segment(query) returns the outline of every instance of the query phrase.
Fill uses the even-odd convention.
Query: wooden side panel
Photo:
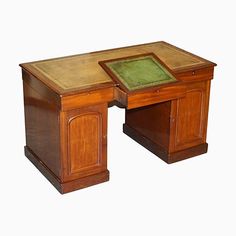
[[[26,140],[26,144],[27,148],[43,162],[56,176],[60,178],[61,174],[60,155],[60,149],[59,126],[59,112],[57,106],[46,98],[40,93],[35,90],[24,81],[24,94],[25,116]]]
[[[23,81],[28,84],[31,88],[38,92],[44,99],[51,103],[52,103],[60,109],[61,105],[61,100],[60,95],[59,95],[42,82],[34,76],[23,69],[22,68],[22,73]]]
[[[120,103],[123,107],[127,107],[127,93],[126,93],[118,87],[115,87],[114,90],[114,100]]]
[[[61,112],[61,139],[62,155],[64,171],[63,181],[69,181],[78,178],[80,178],[94,174],[96,174],[107,170],[107,104],[100,104],[98,105],[90,106],[66,112]]]
[[[187,90],[186,96],[182,98],[177,99],[173,104],[173,109],[175,110],[173,116],[174,125],[173,126],[174,131],[172,137],[173,138],[171,147],[171,151],[176,151],[191,147],[200,144],[205,143],[206,139],[207,119],[208,113],[209,93],[209,89],[210,81],[205,81],[207,82],[202,82],[190,84]]]
[[[132,128],[139,132],[139,134],[144,136],[150,140],[154,142],[168,151],[169,145],[170,122],[170,120],[171,102],[164,102],[162,103],[156,104],[145,107],[138,108],[136,109],[126,110],[126,125],[127,125]]]

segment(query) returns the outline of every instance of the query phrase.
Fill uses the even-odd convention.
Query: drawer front
[[[85,92],[80,94],[66,96],[61,98],[61,109],[62,111],[66,111],[79,108],[82,107],[84,107],[96,104],[106,103],[112,101],[113,101],[114,97],[114,87],[110,88],[101,89],[89,92]]]
[[[183,84],[177,84],[179,85],[175,85],[167,87],[158,88],[143,92],[133,94],[129,94],[127,98],[127,109],[131,109],[135,108],[149,105],[166,101],[171,100],[185,96],[186,88],[187,87]]]
[[[176,77],[181,81],[197,81],[208,80],[213,79],[214,67],[210,67],[212,68],[205,68],[193,70],[185,72],[182,72],[176,73]]]

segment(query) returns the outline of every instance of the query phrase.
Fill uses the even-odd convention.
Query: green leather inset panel
[[[152,56],[148,54],[148,56],[139,57],[130,59],[128,58],[115,61],[106,63],[106,64],[110,69],[125,86],[127,89],[132,90],[144,88],[148,87],[162,84],[176,81],[175,77],[167,70]]]

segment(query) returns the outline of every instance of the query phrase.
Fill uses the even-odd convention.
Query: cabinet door
[[[76,178],[84,177],[90,175],[105,171],[107,167],[106,159],[107,131],[107,104],[102,104],[74,110],[67,112],[62,112],[62,119],[64,124],[62,126],[62,137],[64,150],[62,152],[63,156],[64,176],[64,180],[70,180]]]
[[[171,151],[176,151],[195,146],[206,142],[206,135],[207,123],[208,111],[209,95],[210,85],[210,81],[205,81],[203,82],[193,83],[189,84],[185,97],[175,100],[172,105],[172,133],[173,133],[170,147]]]

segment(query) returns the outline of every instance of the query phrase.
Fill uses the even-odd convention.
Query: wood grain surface
[[[100,61],[123,57],[129,57],[129,56],[147,53],[153,53],[161,59],[169,68],[175,72],[185,71],[187,69],[206,67],[210,65],[215,65],[215,64],[176,47],[164,42],[156,42],[152,43],[127,47],[114,49],[91,53],[82,54],[68,57],[58,58],[35,62],[21,64],[21,66],[42,81],[48,86],[60,94],[66,94],[76,92],[85,89],[89,89],[90,87],[101,86],[104,84],[110,83],[110,85],[114,84],[110,78],[98,63]]]
[[[168,163],[172,163],[207,152],[208,145],[206,141],[210,88],[215,64],[164,42],[157,42],[148,44],[91,53],[30,63],[21,64],[24,92],[26,139],[25,154],[28,158],[62,194],[110,180],[107,168],[107,121],[108,105],[117,103],[121,107],[126,108],[126,118],[123,130],[129,136]],[[153,53],[164,62],[177,78],[176,82],[149,87],[127,92],[116,81],[112,81],[109,76],[98,63],[100,61],[146,53]]]

